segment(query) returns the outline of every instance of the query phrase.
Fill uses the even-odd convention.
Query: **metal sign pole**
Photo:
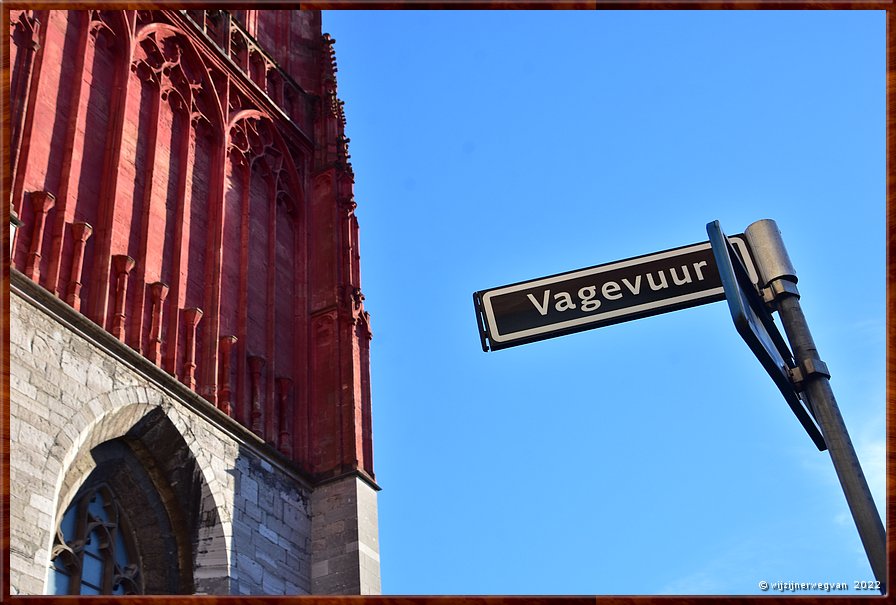
[[[880,582],[880,591],[886,593],[886,533],[830,385],[828,368],[821,360],[799,302],[799,293],[796,287],[797,279],[776,223],[771,220],[762,220],[749,225],[745,233],[761,278],[760,283],[768,297],[774,302],[792,349],[796,366],[796,377],[825,439],[835,469],[876,579]]]

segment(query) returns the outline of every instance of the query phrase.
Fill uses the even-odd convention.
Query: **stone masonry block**
[[[249,476],[241,476],[240,494],[245,501],[258,505],[258,482]]]
[[[264,544],[256,547],[255,552],[255,559],[270,571],[274,573],[280,573],[286,560],[286,550],[278,546],[271,544]]]
[[[11,372],[10,377],[10,390],[18,392],[22,397],[33,400],[37,398],[38,395],[38,391],[36,387],[29,382],[30,374],[26,374],[25,376],[21,376],[14,372]]]
[[[285,584],[283,580],[271,574],[266,573],[263,578],[262,587],[264,593],[270,595],[283,595],[285,591]]]
[[[56,512],[55,507],[55,503],[51,499],[32,492],[29,499],[29,505],[38,511],[42,512],[50,517],[54,517]]]
[[[236,554],[237,566],[240,571],[241,583],[248,580],[257,586],[261,585],[263,577],[263,569],[261,565],[252,559],[242,554]]]
[[[113,379],[105,371],[102,367],[92,363],[88,368],[86,382],[87,386],[97,393],[105,393],[112,390],[113,386]]]
[[[259,534],[269,541],[271,544],[276,545],[278,540],[278,534],[272,530],[266,525],[262,523],[258,526],[258,530]]]

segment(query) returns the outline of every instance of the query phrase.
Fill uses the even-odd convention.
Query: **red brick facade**
[[[358,232],[342,102],[337,99],[332,39],[321,33],[320,12],[275,10],[204,11],[11,11],[10,78],[13,207],[24,222],[14,241],[13,266],[175,377],[280,450],[315,480],[356,470],[373,477],[369,383],[369,322],[360,288]]]

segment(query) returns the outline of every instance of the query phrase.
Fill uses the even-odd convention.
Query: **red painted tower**
[[[12,261],[14,267],[275,447],[314,483],[354,473],[373,484],[369,371],[370,324],[360,287],[358,230],[342,103],[337,97],[333,40],[321,33],[320,12],[275,10],[203,11],[12,11],[10,57],[12,165],[12,205],[25,226],[17,232]]]

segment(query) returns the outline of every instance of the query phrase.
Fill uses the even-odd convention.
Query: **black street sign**
[[[710,242],[691,245],[523,282],[475,292],[473,297],[483,350],[495,350],[717,301],[726,298]],[[745,265],[752,281],[759,281],[744,238],[732,235],[731,239]]]
[[[795,365],[786,343],[778,330],[770,313],[754,285],[756,281],[739,260],[732,245],[733,238],[726,238],[718,221],[707,224],[707,230],[726,298],[736,329],[779,389],[794,413],[820,451],[827,449],[823,436],[810,414],[803,405],[791,379],[790,371]]]

